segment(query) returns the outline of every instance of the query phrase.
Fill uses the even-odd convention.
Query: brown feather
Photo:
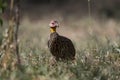
[[[58,60],[74,60],[75,58],[75,49],[73,44],[71,40],[63,36],[61,36],[56,32],[54,32],[50,34],[50,40],[48,42],[48,46],[50,50],[50,51],[57,61]]]

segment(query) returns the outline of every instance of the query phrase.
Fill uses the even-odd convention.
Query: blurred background
[[[21,2],[21,6],[22,10],[21,11],[23,16],[25,16],[29,17],[30,20],[35,20],[39,19],[39,20],[46,17],[54,17],[52,18],[56,17],[58,20],[60,15],[62,18],[63,19],[67,19],[71,16],[75,18],[73,19],[79,19],[84,17],[88,17],[88,0],[24,0],[22,1]],[[91,15],[92,17],[96,17],[100,19],[104,18],[108,18],[119,19],[120,17],[120,7],[119,3],[120,5],[120,0],[90,0]],[[9,3],[9,0],[8,1]]]
[[[22,10],[23,14],[27,16],[31,19],[42,19],[42,18],[51,16],[56,15],[56,18],[58,18],[57,14],[58,15],[60,15],[64,18],[62,19],[68,19],[68,17],[72,16],[77,19],[81,19],[79,18],[88,16],[88,0],[23,0],[25,1],[21,1]],[[93,17],[104,18],[102,17],[107,18],[112,18],[119,19],[120,17],[120,7],[119,3],[120,5],[120,0],[90,0],[91,14]]]
[[[120,31],[119,27],[120,27],[120,5],[120,0],[90,0],[90,6],[88,6],[88,0],[21,0],[21,21],[19,34],[20,40],[26,39],[24,40],[30,40],[36,44],[34,45],[38,45],[38,43],[41,43],[46,46],[46,43],[48,39],[50,33],[48,24],[49,24],[50,21],[54,19],[59,21],[60,26],[61,27],[57,29],[57,32],[60,34],[70,38],[71,39],[76,43],[80,41],[84,41],[89,40],[90,35],[94,35],[101,38],[105,38],[106,36],[112,39],[117,39],[115,38],[119,37]],[[8,20],[8,14],[7,9],[4,17]],[[90,10],[90,17],[89,14],[89,8]],[[5,24],[4,24],[5,26],[7,25]],[[32,40],[31,38],[32,36]]]

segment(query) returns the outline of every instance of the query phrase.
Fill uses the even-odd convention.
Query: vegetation
[[[1,45],[3,37],[2,34],[1,26],[3,25],[3,21],[1,15],[2,17],[2,14],[4,11],[7,5],[5,1],[6,0],[0,0],[0,45]]]
[[[50,59],[52,56],[49,51],[48,48],[46,48],[47,39],[45,37],[46,33],[45,35],[42,31],[41,34],[38,34],[37,30],[44,29],[43,27],[41,28],[36,26],[36,28],[34,28],[33,29],[32,24],[29,30],[27,26],[31,23],[27,23],[29,24],[26,24],[22,25],[20,31],[24,31],[23,28],[26,29],[26,33],[20,32],[21,36],[20,45],[20,53],[22,65],[22,71],[18,69],[13,65],[13,69],[9,69],[3,70],[3,68],[0,68],[0,79],[3,80],[9,79],[10,80],[116,80],[120,79],[120,42],[120,38],[117,38],[113,40],[108,37],[102,37],[102,38],[95,33],[94,34],[94,30],[91,34],[89,30],[88,33],[89,31],[87,38],[84,40],[79,39],[78,41],[75,40],[74,44],[76,47],[77,54],[76,57],[76,63],[66,62],[68,63],[60,62],[59,62],[52,66],[50,63]],[[14,62],[11,62],[11,64],[14,64]],[[24,35],[27,33],[29,35]],[[45,29],[45,30],[46,31],[48,28]],[[74,34],[78,33],[76,32],[77,33],[72,33]],[[15,58],[15,57],[16,56],[12,57]],[[84,28],[87,29],[89,28]]]
[[[5,66],[1,66],[1,64],[0,65],[0,80],[119,80],[120,78],[120,36],[120,28],[119,30],[120,23],[117,22],[113,20],[109,20],[104,22],[100,22],[95,19],[82,18],[81,20],[75,20],[74,17],[70,16],[69,19],[71,19],[71,23],[70,21],[69,24],[65,24],[65,26],[71,26],[69,27],[64,27],[64,30],[60,25],[60,34],[67,36],[73,41],[76,49],[76,59],[74,63],[67,61],[69,62],[58,62],[53,65],[51,65],[51,58],[52,56],[49,51],[47,47],[47,38],[49,33],[46,21],[47,19],[39,21],[35,23],[33,22],[31,23],[28,19],[24,18],[23,19],[20,26],[19,39],[19,50],[21,63],[21,67],[20,69],[16,67],[16,55],[11,55],[10,54],[11,58],[8,58],[7,67],[3,64]],[[1,54],[2,51],[0,51],[0,63],[1,63],[1,59],[3,58]]]
[[[4,11],[7,5],[6,2],[6,0],[0,0],[0,27],[3,23],[1,16],[1,15]]]
[[[1,32],[0,34],[0,46],[2,42],[3,37]]]

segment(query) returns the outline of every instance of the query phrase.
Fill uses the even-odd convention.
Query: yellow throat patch
[[[56,27],[51,27],[50,30],[51,33],[56,32]]]

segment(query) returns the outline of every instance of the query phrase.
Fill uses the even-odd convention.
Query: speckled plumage
[[[61,36],[56,32],[54,32],[50,34],[50,38],[48,42],[48,47],[50,50],[50,51],[57,61],[58,60],[74,60],[75,58],[75,49],[73,44],[71,40],[63,36]]]

